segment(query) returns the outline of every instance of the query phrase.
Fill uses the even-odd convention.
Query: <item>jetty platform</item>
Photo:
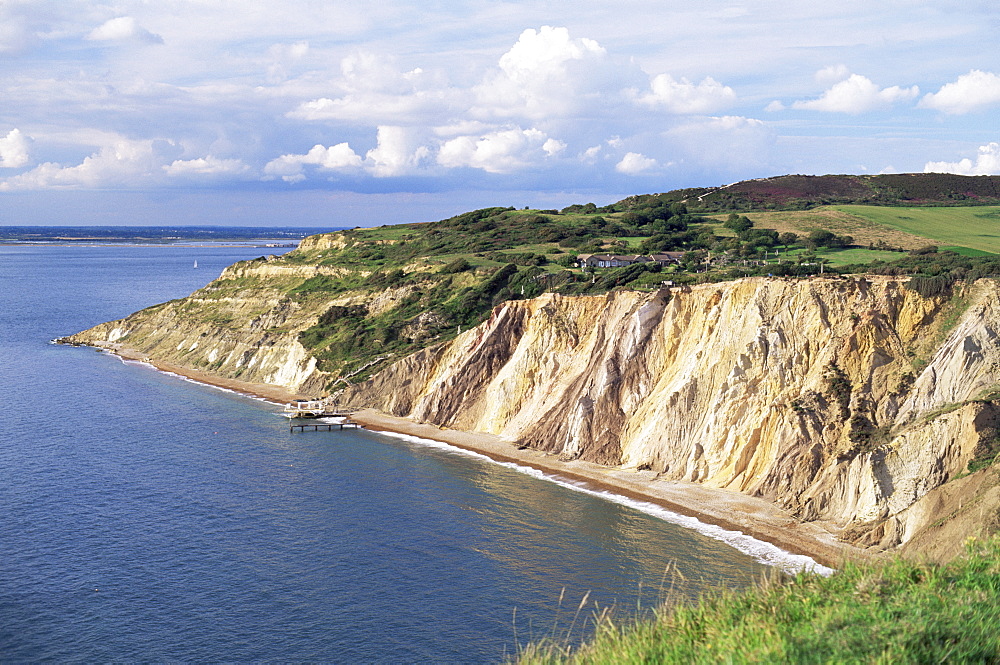
[[[296,423],[290,419],[289,424],[289,431],[293,432],[297,431],[301,432],[310,431],[330,431],[348,429],[357,429],[361,426],[357,423],[346,419],[337,423],[327,422],[329,423],[314,422]]]
[[[356,429],[361,426],[350,418],[361,409],[350,407],[338,403],[333,396],[319,399],[303,400],[295,400],[285,405],[284,414],[289,418],[289,431],[328,431],[348,429]],[[339,422],[315,422],[321,418],[338,418]]]

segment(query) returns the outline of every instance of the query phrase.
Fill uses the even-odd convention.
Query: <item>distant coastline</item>
[[[189,241],[167,242],[148,242],[121,240],[117,241],[83,239],[42,241],[36,240],[0,240],[0,246],[37,246],[88,247],[153,247],[186,248],[241,247],[258,247],[264,249],[292,249],[296,247],[297,243],[270,242],[266,240],[256,241],[213,241],[197,242]]]
[[[119,246],[127,245],[182,246],[202,246],[207,246],[258,245],[264,247],[294,248],[302,238],[318,233],[344,230],[340,227],[259,227],[185,226],[23,226],[0,226],[0,244],[40,244],[81,246],[94,244]]]

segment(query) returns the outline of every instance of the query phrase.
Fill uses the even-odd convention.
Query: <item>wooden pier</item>
[[[300,431],[300,432],[311,431],[328,431],[348,429],[357,429],[361,427],[358,423],[348,420],[337,423],[323,423],[319,422],[297,423],[289,420],[289,432]]]

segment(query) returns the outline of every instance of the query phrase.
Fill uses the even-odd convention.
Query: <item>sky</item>
[[[332,227],[433,220],[489,205],[559,209],[573,203],[607,204],[626,196],[785,174],[947,172],[973,175],[1000,174],[1000,4],[983,1],[842,0],[836,4],[780,0],[755,2],[644,0],[597,1],[397,0],[0,0],[0,224],[200,224]]]

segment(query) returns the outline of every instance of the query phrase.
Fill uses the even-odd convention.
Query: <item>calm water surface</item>
[[[202,386],[88,349],[50,345],[49,340],[190,292],[217,276],[225,265],[263,253],[252,248],[0,246],[0,661],[427,661],[492,662],[516,650],[516,644],[565,625],[585,594],[591,592],[586,617],[598,603],[628,614],[662,596],[666,566],[674,565],[687,581],[674,580],[675,593],[694,595],[706,585],[744,585],[764,567],[725,544],[634,509],[455,452],[364,431],[289,434],[279,408],[254,399]]]

